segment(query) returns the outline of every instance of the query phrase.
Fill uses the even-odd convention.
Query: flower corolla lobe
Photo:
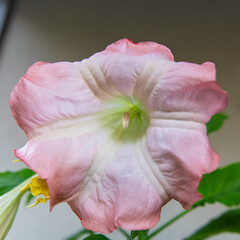
[[[174,62],[172,52],[163,45],[151,42],[135,44],[125,38],[110,45],[103,51],[95,54],[91,57],[80,62],[61,62],[52,64],[40,62],[33,65],[15,87],[10,96],[10,104],[15,120],[28,136],[28,143],[22,148],[13,152],[19,158],[48,183],[51,207],[65,200],[79,217],[86,228],[103,233],[111,232],[119,226],[127,230],[136,230],[152,228],[156,225],[160,218],[161,207],[173,198],[181,203],[184,208],[189,208],[202,196],[196,191],[203,174],[215,170],[218,165],[219,157],[212,149],[207,138],[205,125],[213,115],[223,110],[227,104],[227,94],[216,84],[215,65],[209,62],[200,65],[183,62]]]

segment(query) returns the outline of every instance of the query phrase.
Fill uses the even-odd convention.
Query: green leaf
[[[148,240],[149,239],[147,233],[148,235],[148,231],[150,230],[142,230],[140,231],[139,231],[138,235],[138,239],[141,240]]]
[[[131,231],[131,240],[135,239],[139,234],[140,231]]]
[[[111,240],[105,236],[101,234],[92,234],[87,237],[82,240]]]
[[[225,212],[224,214],[217,218],[211,221],[196,232],[194,234],[184,240],[202,240],[214,235],[225,232],[240,233],[240,209],[235,209]]]
[[[203,195],[203,199],[195,203],[193,207],[194,207],[208,203],[212,204],[216,202],[219,202],[229,207],[240,204],[240,162],[232,164],[208,174],[205,173],[197,191]]]
[[[213,132],[219,130],[222,126],[225,120],[229,118],[228,117],[226,114],[220,113],[215,115],[211,118],[211,119],[206,125],[207,129],[207,133],[208,135]]]
[[[33,175],[34,173],[32,170],[28,169],[23,169],[21,170],[16,172],[12,172],[8,171],[0,173],[0,196],[9,191],[27,179]]]
[[[94,232],[91,231],[86,229],[84,229],[80,230],[80,231],[65,239],[66,240],[77,240],[82,236],[86,234],[90,234]]]

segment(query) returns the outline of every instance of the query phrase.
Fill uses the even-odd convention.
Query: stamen
[[[39,203],[43,203],[47,202],[50,198],[49,197],[47,198],[42,198],[38,197],[35,202],[34,204],[27,206],[27,208],[30,208],[35,206],[39,204]]]
[[[123,129],[125,129],[129,126],[130,114],[128,112],[124,112],[122,116],[122,125]]]
[[[42,179],[38,176],[37,176],[33,178],[32,179],[32,183],[30,185],[31,192],[34,196],[38,196],[38,195],[42,194],[46,197],[49,197],[49,191],[48,186],[46,182],[46,180]]]
[[[11,162],[15,163],[20,162],[23,160],[19,159],[14,160]]]
[[[20,193],[22,194],[27,190],[30,188],[30,183],[26,184],[21,190],[20,188]]]
[[[48,201],[50,198],[48,186],[46,182],[46,180],[42,179],[38,176],[36,176],[32,178],[32,182],[27,184],[27,185],[20,190],[20,193],[23,194],[26,190],[30,189],[31,192],[33,196],[44,195],[44,198],[40,198],[40,197],[37,198],[35,203],[27,207],[31,207],[35,206],[40,203],[44,203]]]

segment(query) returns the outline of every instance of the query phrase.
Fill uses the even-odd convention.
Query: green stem
[[[118,229],[123,235],[129,239],[130,237],[130,236],[126,231],[119,227]]]
[[[149,239],[153,238],[153,237],[162,231],[174,222],[178,220],[178,219],[182,217],[193,210],[195,208],[190,208],[192,209],[186,210],[182,212],[178,215],[170,220],[159,228],[149,235],[148,238]]]

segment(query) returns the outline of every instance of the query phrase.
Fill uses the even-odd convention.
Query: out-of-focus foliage
[[[22,170],[15,172],[6,171],[1,173],[0,174],[0,196],[6,193],[11,190],[18,185],[33,175],[34,173],[32,170],[28,169],[22,169]]]
[[[89,230],[85,229],[83,229],[81,230],[76,233],[75,233],[64,240],[76,240],[81,239],[79,238],[87,234],[92,234],[93,232]]]
[[[222,126],[225,120],[229,118],[228,117],[226,114],[220,113],[215,115],[211,118],[211,119],[206,125],[207,129],[207,133],[208,135],[213,132],[219,130]]]
[[[201,228],[199,230],[189,237],[184,240],[202,240],[207,238],[208,237],[225,232],[240,233],[240,209],[235,209],[226,212],[222,215],[221,216],[216,218]]]
[[[240,162],[236,162],[238,163],[231,164],[223,168],[218,169],[211,173],[204,175],[202,180],[199,186],[198,191],[203,195],[203,199],[194,204],[194,208],[199,205],[204,205],[206,202],[211,204],[217,202],[221,203],[229,207],[240,204]]]
[[[131,240],[135,239],[139,234],[140,231],[131,231]]]
[[[87,237],[82,240],[111,240],[105,236],[101,234],[92,234]]]

